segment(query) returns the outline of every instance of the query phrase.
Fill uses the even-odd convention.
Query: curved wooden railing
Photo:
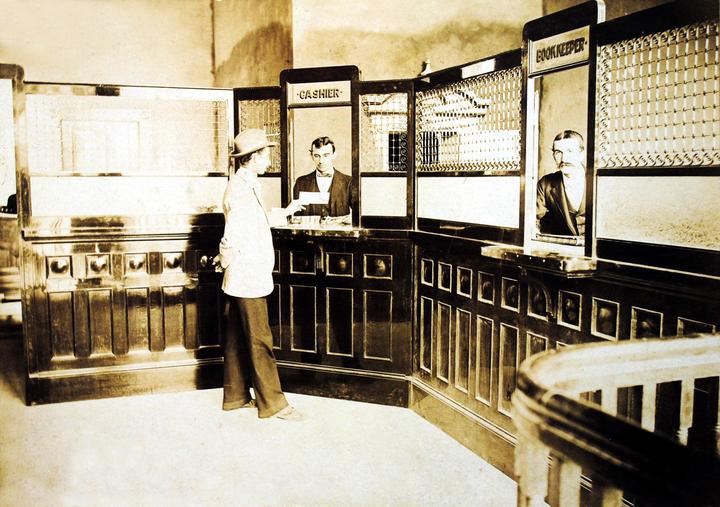
[[[515,464],[519,506],[551,505],[556,506],[596,505],[609,506],[628,504],[681,506],[720,505],[720,458],[718,452],[720,425],[718,414],[718,377],[720,373],[720,335],[689,338],[631,341],[582,345],[531,357],[521,367],[513,400],[513,417],[518,433]],[[621,394],[624,406],[632,399],[634,419],[618,415],[618,399]]]

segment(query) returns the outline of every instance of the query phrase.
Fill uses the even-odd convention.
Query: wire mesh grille
[[[360,136],[360,166],[362,171],[374,172],[407,171],[407,113],[408,97],[406,93],[390,93],[388,94],[369,94],[361,95]]]
[[[238,104],[239,114],[239,131],[250,128],[264,129],[269,139],[280,144],[280,103],[279,99],[263,99],[261,100],[240,100]],[[267,173],[279,173],[281,169],[279,148],[271,150],[271,166]]]
[[[520,170],[520,136],[522,75],[521,66],[490,73],[418,93],[416,97],[416,164],[418,171],[458,171],[511,172]]]
[[[596,94],[596,168],[611,168],[706,166],[720,164],[720,72],[718,24],[716,20],[689,25],[679,28],[613,43],[599,48]]]
[[[127,97],[77,96],[32,94],[27,96],[28,162],[30,172],[36,174],[77,172],[98,173],[160,173],[175,174],[199,172],[225,172],[227,168],[228,130],[227,102],[222,100],[158,100]]]

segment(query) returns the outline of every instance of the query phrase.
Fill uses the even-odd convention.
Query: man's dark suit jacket
[[[562,172],[556,171],[542,177],[538,182],[537,191],[536,213],[539,224],[539,229],[541,233],[560,235],[578,236],[584,234],[585,214],[585,196],[583,196],[579,210],[573,211],[567,199],[564,186]]]
[[[331,185],[329,191],[329,200],[328,204],[314,204],[306,205],[305,210],[296,214],[300,215],[323,215],[323,208],[328,216],[340,216],[350,214],[351,184],[353,179],[336,169],[334,172]],[[295,183],[293,191],[293,198],[298,199],[301,191],[312,192],[320,192],[316,179],[316,170],[311,173],[298,177]]]

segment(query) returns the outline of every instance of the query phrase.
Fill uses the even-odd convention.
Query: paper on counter
[[[287,224],[287,214],[283,208],[272,208],[268,216],[268,220],[271,227],[283,226]]]
[[[298,199],[300,203],[304,205],[313,204],[329,204],[329,192],[318,192],[300,191]]]

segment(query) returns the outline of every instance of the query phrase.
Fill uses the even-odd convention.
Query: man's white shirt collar
[[[327,175],[321,175],[319,171],[315,171],[316,180],[318,187],[321,192],[328,192],[331,185],[334,173],[334,169]]]

